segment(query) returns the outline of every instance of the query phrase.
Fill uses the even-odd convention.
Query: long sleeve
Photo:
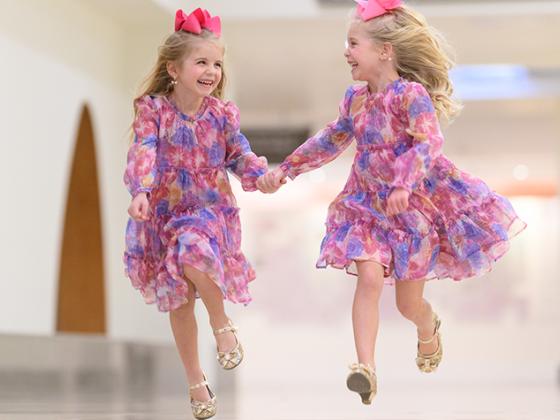
[[[430,97],[425,88],[420,83],[411,83],[405,90],[402,102],[408,123],[408,129],[415,134],[413,146],[397,158],[394,164],[395,177],[391,187],[398,188],[403,188],[410,192],[415,189],[419,181],[425,177],[428,172],[433,166],[436,158],[442,153],[443,139],[438,119]]]
[[[349,111],[354,90],[351,86],[346,92],[345,97],[339,108],[339,117],[301,145],[292,153],[288,156],[280,166],[284,173],[292,179],[301,174],[320,167],[332,161],[344,151],[351,143],[354,137],[353,124]]]
[[[257,157],[252,151],[249,143],[246,137],[240,132],[239,111],[236,105],[231,102],[225,103],[225,122],[226,144],[226,167],[240,180],[242,187],[245,191],[256,191],[256,182],[259,177],[266,173],[268,168],[266,158],[264,157]]]
[[[159,117],[153,99],[148,96],[145,96],[136,101],[136,115],[133,125],[134,139],[129,149],[127,156],[127,164],[124,176],[124,181],[128,190],[133,197],[142,192],[148,193],[152,190],[157,170],[155,163],[156,163],[159,125]]]

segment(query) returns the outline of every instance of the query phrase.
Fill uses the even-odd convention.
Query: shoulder
[[[226,101],[209,95],[206,99],[209,108],[214,116],[219,119],[225,119],[225,123],[235,124],[239,124],[239,109],[235,103],[231,101]]]
[[[434,109],[430,94],[422,84],[414,81],[409,81],[405,79],[402,79],[395,85],[394,90],[396,102],[400,108],[405,108],[410,113],[433,112]]]
[[[163,108],[163,104],[164,98],[160,96],[144,95],[134,100],[134,107],[135,111],[139,114],[159,114]]]
[[[215,112],[222,114],[230,113],[234,111],[238,110],[237,106],[231,101],[222,100],[213,96],[207,96],[206,99],[209,108],[210,108]]]
[[[367,87],[366,85],[362,85],[356,84],[357,85],[352,85],[347,88],[344,97],[344,101],[350,103],[351,103],[354,98],[357,97],[362,96],[367,94]]]
[[[364,101],[367,97],[367,85],[352,85],[346,89],[343,101],[340,107],[351,115],[361,108]]]
[[[406,98],[425,97],[429,98],[429,94],[424,86],[420,83],[412,81],[406,81],[406,80],[402,82],[402,88],[403,94]]]

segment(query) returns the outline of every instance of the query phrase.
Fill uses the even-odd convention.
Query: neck
[[[392,70],[379,75],[376,77],[368,80],[368,87],[370,92],[373,93],[379,92],[384,90],[388,84],[392,83],[400,77],[396,70],[392,69]]]
[[[184,114],[192,116],[197,114],[203,101],[204,97],[193,95],[187,92],[182,92],[176,89],[169,95],[179,110]]]

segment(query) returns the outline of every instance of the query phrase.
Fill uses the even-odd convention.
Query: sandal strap
[[[369,364],[358,363],[354,363],[350,365],[349,366],[350,370],[355,371],[363,370],[367,372],[370,376],[374,376],[376,373],[375,369],[370,366]]]
[[[204,387],[208,386],[209,384],[207,380],[204,380],[204,381],[194,385],[190,386],[189,389],[190,391],[198,389]]]
[[[418,342],[422,344],[429,344],[433,342],[434,340],[438,335],[438,333],[437,333],[433,335],[432,336],[431,338],[427,340],[423,340],[419,338],[418,337]]]
[[[225,327],[213,330],[214,335],[218,335],[229,332],[233,332],[233,333],[237,332],[238,328],[234,325],[233,325],[231,321],[228,322],[230,323],[226,326]]]
[[[441,322],[438,316],[434,311],[432,316],[435,327],[434,328],[434,332],[430,339],[425,340],[421,339],[418,336],[418,342],[421,344],[431,344],[437,336],[438,338],[439,336],[439,330],[441,323]]]

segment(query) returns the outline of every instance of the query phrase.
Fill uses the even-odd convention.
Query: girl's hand
[[[406,189],[402,188],[395,188],[392,192],[388,198],[387,203],[387,213],[389,216],[393,216],[405,211],[408,209],[410,193]]]
[[[147,198],[147,193],[138,193],[133,199],[128,209],[128,213],[134,220],[139,221],[145,221],[149,219],[149,202]]]
[[[277,191],[282,185],[286,183],[286,176],[282,170],[279,167],[275,169],[258,178],[256,183],[257,187],[261,192],[266,193],[273,193]]]

